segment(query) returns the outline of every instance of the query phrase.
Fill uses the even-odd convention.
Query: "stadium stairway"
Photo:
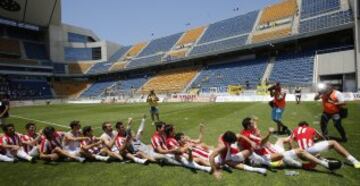
[[[261,82],[265,82],[268,78],[269,80],[270,75],[274,65],[275,59],[275,57],[272,57],[270,58],[265,70],[263,75],[261,79]]]

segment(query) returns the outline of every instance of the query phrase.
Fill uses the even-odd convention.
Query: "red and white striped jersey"
[[[21,134],[17,133],[16,132],[13,136],[9,136],[5,134],[4,135],[2,138],[2,144],[9,145],[21,145]]]
[[[44,138],[43,136],[40,145],[40,152],[46,154],[51,154],[53,150],[57,147],[63,148],[62,147],[62,142],[64,137],[64,133],[58,131],[54,133],[54,138],[50,140],[46,139],[45,135]]]
[[[208,157],[209,159],[210,154],[209,150],[202,147],[201,146],[201,145],[196,144],[192,143],[188,144],[192,147],[192,154],[194,157],[201,158],[201,159],[208,160]]]
[[[21,135],[21,138],[22,142],[30,142],[32,141],[37,137],[36,134],[24,134],[26,135]],[[27,153],[31,151],[31,149],[35,146],[31,145],[23,144],[23,146],[26,153],[27,151]]]
[[[220,155],[221,159],[225,160],[227,156],[234,154],[237,154],[239,151],[239,149],[231,146],[232,145],[228,143],[223,140],[223,135],[221,135],[218,139],[219,143],[223,143],[221,144],[225,145],[226,149],[224,151],[220,152]]]
[[[115,146],[120,150],[123,145],[125,145],[126,137],[123,136],[118,134],[115,138]]]
[[[169,150],[173,149],[178,148],[180,145],[175,138],[171,137],[169,137],[166,139],[166,143],[167,149],[171,149]]]
[[[258,134],[257,130],[242,130],[240,134],[246,137],[257,145],[254,150],[257,154],[262,155],[270,154],[275,153],[277,152],[275,148],[273,148],[272,144],[268,143],[264,145],[261,145],[261,138]],[[241,146],[244,149],[252,150],[252,148],[250,144],[246,141],[242,139],[241,138],[239,142]]]
[[[82,140],[80,144],[81,148],[82,147],[93,144],[98,142],[98,138],[97,140],[96,136],[92,136],[90,139]],[[99,153],[101,149],[103,146],[104,145],[99,145],[97,146],[93,146],[92,148],[88,149],[89,152],[93,154],[95,154]]]
[[[160,147],[162,149],[167,150],[166,141],[163,136],[162,136],[157,132],[155,132],[151,139],[151,142],[154,149],[156,152],[156,148]]]
[[[2,140],[3,136],[0,136],[0,154],[5,154],[6,152],[4,148],[2,148],[3,141],[2,143],[3,138]]]
[[[317,135],[318,137],[318,133],[314,128],[306,126],[301,126],[296,128],[295,128],[290,136],[292,140],[296,141],[298,145],[301,149],[306,149],[314,145],[314,140]]]

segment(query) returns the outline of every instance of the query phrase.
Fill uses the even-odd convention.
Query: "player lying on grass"
[[[82,162],[86,159],[79,156],[70,153],[65,150],[62,144],[64,139],[65,134],[63,132],[57,131],[52,127],[47,127],[43,129],[43,136],[41,142],[39,146],[40,152],[40,159],[42,159],[48,161],[54,161],[59,159],[60,158],[67,158],[81,162]]]
[[[177,160],[178,164],[176,165],[181,165],[185,167],[195,169],[202,170],[208,172],[212,171],[210,167],[201,166],[196,163],[192,161],[190,161],[184,157],[181,156],[181,149],[177,147],[176,147],[172,149],[168,149],[166,144],[165,123],[163,122],[156,122],[155,125],[156,130],[154,134],[151,139],[153,148],[154,148],[155,152],[166,155],[168,157],[174,159],[172,160]]]
[[[337,162],[328,162],[324,160],[320,160],[309,153],[300,148],[293,149],[288,151],[286,151],[283,145],[284,143],[284,139],[280,138],[274,145],[269,142],[269,138],[273,132],[273,129],[270,128],[268,134],[264,137],[260,136],[259,134],[254,132],[255,121],[252,118],[248,117],[242,121],[243,129],[240,133],[256,144],[255,148],[245,140],[241,139],[239,143],[243,149],[253,150],[256,154],[260,155],[264,160],[260,162],[267,162],[283,160],[286,165],[299,168],[303,168],[303,164],[298,158],[306,160],[311,162],[315,164],[318,164],[330,170],[338,169],[342,166]]]
[[[2,137],[1,138],[0,146],[1,160],[4,161],[14,161],[15,158],[19,158],[25,160],[33,162],[35,159],[31,156],[25,152],[21,138],[21,134],[17,133],[13,124],[9,123],[11,124],[8,124],[2,125],[2,129],[4,133]]]
[[[313,155],[316,155],[320,153],[328,150],[333,149],[339,154],[345,158],[352,163],[352,165],[356,168],[360,168],[360,164],[358,160],[353,157],[345,148],[336,141],[334,140],[325,140],[325,138],[315,129],[311,127],[310,126],[306,121],[303,121],[299,123],[297,128],[296,128],[292,131],[292,135],[288,138],[287,142],[291,142],[295,141],[300,148],[304,150]],[[319,140],[323,140],[324,141],[315,142]]]
[[[115,127],[117,131],[117,135],[111,143],[111,144],[117,148],[118,153],[122,155],[122,157],[124,157],[135,162],[135,163],[144,164],[148,164],[149,162],[148,158],[145,154],[140,151],[136,152],[132,149],[131,142],[131,135],[126,133],[126,130],[124,124],[120,121],[116,123]],[[133,121],[129,118],[129,123]]]
[[[219,137],[219,141],[217,146],[214,150],[210,155],[209,159],[211,167],[213,171],[213,175],[218,179],[222,178],[221,177],[221,173],[220,170],[222,166],[227,165],[233,168],[252,172],[256,172],[261,174],[266,175],[266,169],[262,168],[255,168],[244,164],[244,161],[251,155],[251,151],[247,150],[240,151],[236,146],[233,146],[238,139],[235,133],[234,133],[230,131],[226,131],[224,134]]]
[[[184,159],[184,158],[194,163],[194,165],[198,164],[203,165],[208,167],[198,167],[202,170],[206,171],[210,170],[210,164],[208,160],[208,159],[203,160],[203,159],[196,157],[198,156],[193,156],[193,152],[194,148],[189,145],[185,144],[186,145],[180,145],[177,140],[175,134],[175,128],[173,125],[169,124],[168,123],[165,127],[166,139],[166,144],[168,149],[175,149],[175,148],[179,149],[180,153],[176,154],[180,157],[178,158]],[[199,151],[196,151],[197,149],[194,150],[199,153]]]
[[[180,132],[175,134],[175,138],[178,144],[181,148],[186,148],[190,149],[192,153],[191,152],[192,157],[193,157],[197,158],[197,162],[202,165],[209,166],[210,166],[209,157],[211,153],[214,148],[204,143],[203,144],[204,128],[205,127],[203,124],[199,124],[200,128],[199,137],[198,139],[193,139],[183,133]]]

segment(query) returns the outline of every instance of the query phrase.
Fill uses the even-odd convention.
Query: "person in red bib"
[[[329,120],[332,119],[334,123],[335,127],[340,134],[343,142],[347,142],[347,138],[345,130],[342,125],[342,119],[340,113],[341,109],[345,107],[344,97],[340,91],[334,89],[331,85],[327,84],[326,87],[317,94],[314,99],[317,100],[322,99],[323,111],[320,122],[322,134],[325,138],[328,138],[328,134],[327,125]]]
[[[273,97],[272,106],[272,119],[277,125],[277,134],[285,134],[289,135],[292,133],[291,132],[288,128],[281,120],[282,120],[282,116],[285,109],[286,103],[286,93],[284,92],[282,92],[281,87],[279,82],[277,82],[276,85],[273,86],[268,89],[270,92],[270,96]]]

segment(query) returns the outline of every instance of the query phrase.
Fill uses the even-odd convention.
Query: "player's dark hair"
[[[230,144],[232,144],[236,142],[237,140],[237,138],[234,132],[230,131],[226,131],[223,136],[224,137],[222,137],[224,141]]]
[[[109,124],[111,122],[106,122],[108,121],[102,123],[102,129],[105,130],[106,128],[106,124]]]
[[[44,127],[43,134],[47,139],[51,139],[53,135],[53,134],[55,131],[54,127],[49,126],[45,128]]]
[[[175,139],[178,141],[180,141],[182,136],[184,136],[184,133],[180,132],[175,134]]]
[[[302,121],[298,123],[298,126],[309,126],[309,125],[306,121]]]
[[[119,129],[121,125],[122,127],[123,123],[124,122],[119,121],[117,123],[116,121],[115,128],[118,129]]]
[[[72,121],[71,121],[69,125],[71,129],[73,129],[78,126],[80,126],[80,121],[76,120]]]
[[[26,131],[27,130],[32,126],[36,127],[35,126],[35,123],[31,122],[28,122],[25,126]]]
[[[2,125],[2,128],[3,132],[7,132],[10,127],[13,127],[14,129],[14,125],[11,123],[7,124]]]
[[[155,122],[155,126],[156,130],[157,131],[161,129],[164,124],[165,126],[165,122],[160,121],[156,121],[158,122]]]
[[[242,125],[244,129],[249,129],[249,128],[251,124],[251,120],[253,120],[249,117],[246,117],[244,120],[243,118]]]
[[[166,124],[165,127],[165,133],[168,137],[170,134],[174,129],[173,125],[171,124]]]
[[[83,135],[85,135],[91,131],[92,131],[92,130],[91,126],[86,126],[84,127],[83,127],[82,131]]]

